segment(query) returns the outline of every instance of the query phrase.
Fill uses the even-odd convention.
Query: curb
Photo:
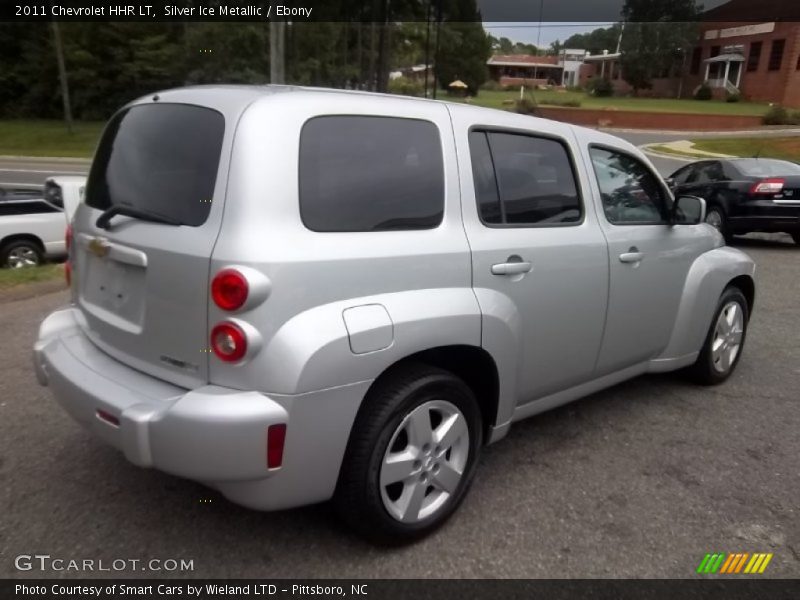
[[[17,160],[29,162],[54,163],[66,163],[91,164],[92,159],[88,158],[54,157],[25,156],[19,155],[0,155],[0,160]]]
[[[751,136],[755,134],[766,135],[800,135],[800,128],[792,128],[770,129],[763,128],[743,130],[709,131],[664,130],[647,129],[614,128],[612,127],[596,127],[598,130],[611,133],[625,133],[638,134],[661,135],[711,136],[723,137],[728,136]]]
[[[676,153],[662,152],[652,149],[653,146],[661,146],[665,144],[662,142],[655,142],[638,146],[644,152],[656,156],[667,158],[673,158],[679,160],[694,161],[698,160],[719,159],[723,159],[736,158],[726,154],[708,153],[704,152],[695,154],[688,153],[680,154]]]

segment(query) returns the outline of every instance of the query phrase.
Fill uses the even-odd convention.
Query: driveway
[[[0,187],[10,187],[31,188],[43,186],[47,177],[55,175],[87,175],[89,162],[81,159],[61,159],[18,157],[6,157],[0,156]]]
[[[800,577],[800,404],[800,305],[797,301],[797,283],[800,279],[800,249],[782,241],[746,241],[740,246],[757,260],[759,283],[755,311],[740,368],[724,386],[699,388],[674,375],[645,376],[514,426],[507,438],[486,450],[472,491],[452,520],[437,534],[413,546],[396,549],[375,548],[353,537],[337,523],[326,504],[273,514],[239,508],[201,485],[134,466],[72,422],[35,381],[30,365],[30,348],[42,316],[68,300],[65,291],[1,304],[0,432],[0,577],[79,576],[74,572],[15,571],[15,556],[39,553],[67,559],[192,559],[195,570],[171,575],[202,577],[647,577],[690,578],[707,552],[774,552],[765,577]],[[111,575],[147,576],[163,574],[128,569]]]

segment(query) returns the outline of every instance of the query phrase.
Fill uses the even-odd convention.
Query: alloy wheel
[[[380,467],[379,480],[382,501],[387,512],[397,520],[406,523],[415,523],[429,518],[442,508],[457,489],[466,468],[469,455],[469,428],[465,417],[455,405],[443,400],[433,400],[416,407],[403,420],[392,435]]]
[[[744,331],[744,319],[742,309],[738,302],[729,301],[720,312],[715,326],[713,339],[711,347],[711,356],[714,369],[720,373],[727,373],[733,365],[740,350]]]
[[[7,259],[8,266],[11,268],[20,268],[39,265],[39,258],[37,252],[33,248],[26,246],[19,246],[12,249],[9,253]]]

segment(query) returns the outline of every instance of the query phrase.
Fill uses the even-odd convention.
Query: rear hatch
[[[230,143],[235,120],[212,107],[165,101],[153,101],[127,107],[112,118],[102,137],[88,178],[85,201],[76,212],[73,230],[73,298],[80,309],[82,329],[93,342],[109,354],[132,367],[188,389],[208,382],[208,285],[210,258],[221,224]]]

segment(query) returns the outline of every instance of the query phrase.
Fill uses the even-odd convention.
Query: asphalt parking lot
[[[800,248],[775,239],[740,241],[739,246],[759,263],[756,308],[739,369],[723,387],[699,388],[674,375],[642,377],[514,426],[508,438],[486,450],[473,489],[453,519],[437,534],[415,545],[398,549],[374,548],[349,535],[324,505],[277,513],[259,513],[237,507],[203,486],[128,464],[121,454],[96,440],[69,419],[36,382],[30,364],[30,350],[40,319],[67,299],[64,291],[21,300],[0,302],[0,329],[3,333],[0,368],[0,577],[76,577],[76,571],[17,572],[13,561],[19,554],[44,554],[67,559],[192,559],[195,570],[171,576],[227,577],[691,577],[706,552],[774,552],[766,577],[800,577],[800,306]],[[152,576],[168,573],[125,571],[109,575]]]

